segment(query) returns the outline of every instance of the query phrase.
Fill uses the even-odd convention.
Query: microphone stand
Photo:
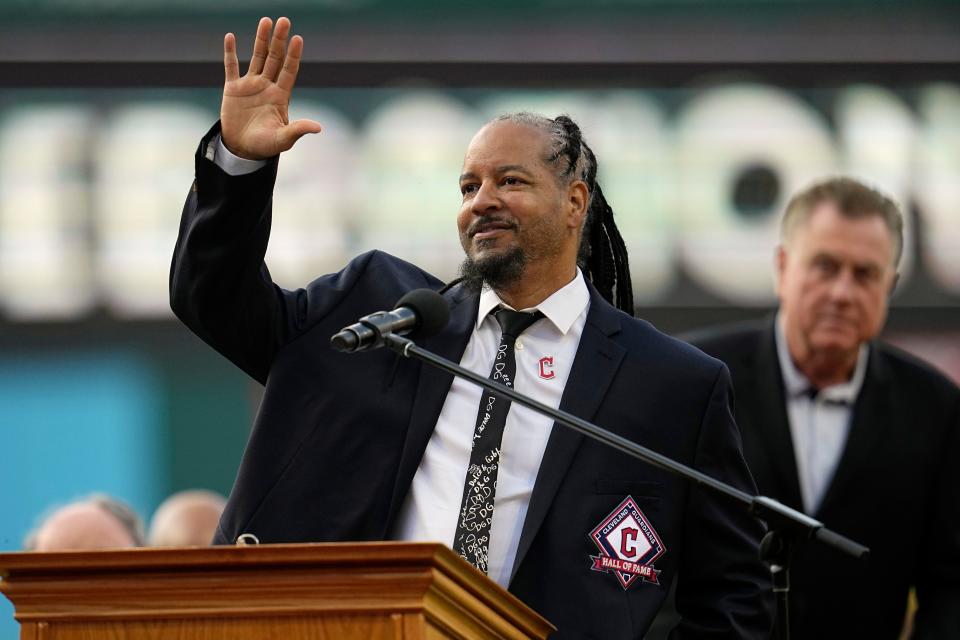
[[[761,559],[769,564],[777,607],[776,637],[782,640],[789,639],[789,574],[791,557],[795,546],[804,540],[815,539],[856,558],[865,558],[869,549],[828,529],[820,522],[769,497],[752,495],[713,478],[701,472],[566,412],[547,406],[504,385],[477,374],[418,346],[410,339],[384,331],[381,336],[385,346],[407,358],[415,358],[468,381],[555,420],[566,427],[656,467],[682,477],[699,486],[727,497],[747,508],[752,514],[768,523],[769,529],[761,544]]]

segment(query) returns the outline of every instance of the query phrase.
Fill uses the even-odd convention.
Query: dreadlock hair
[[[527,112],[518,112],[499,116],[493,121],[508,121],[533,127],[546,133],[549,139],[546,163],[554,167],[558,180],[565,184],[578,179],[586,183],[590,196],[587,213],[578,251],[578,265],[604,299],[632,316],[635,312],[626,246],[614,221],[612,208],[608,204],[596,179],[598,166],[595,154],[585,141],[578,125],[568,115],[561,115],[553,119]]]

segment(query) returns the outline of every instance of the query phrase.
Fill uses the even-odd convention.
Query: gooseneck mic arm
[[[816,539],[854,557],[865,557],[870,550],[861,545],[825,528],[822,523],[771,498],[749,494],[699,471],[564,411],[547,406],[512,389],[473,372],[419,347],[411,340],[390,333],[384,337],[383,345],[407,357],[413,357],[507,398],[538,413],[548,416],[564,426],[654,466],[685,478],[698,485],[726,496],[744,505],[754,514],[772,525],[785,526],[803,533],[802,537]]]

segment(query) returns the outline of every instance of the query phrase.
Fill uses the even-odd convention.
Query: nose
[[[479,186],[471,201],[471,208],[474,213],[478,215],[482,215],[492,211],[498,210],[502,205],[495,186],[491,181],[484,180]]]
[[[830,295],[832,300],[836,303],[841,304],[848,303],[853,300],[856,284],[856,280],[852,269],[841,269],[831,284],[830,289]]]

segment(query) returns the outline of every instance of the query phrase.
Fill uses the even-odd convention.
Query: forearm
[[[276,161],[270,162],[255,172],[241,176],[229,176],[206,155],[209,144],[219,132],[215,126],[201,143],[196,156],[196,178],[185,203],[170,273],[171,306],[178,317],[203,339],[259,380],[264,379],[282,332],[277,322],[282,302],[263,264],[270,231],[272,190],[276,172]]]

